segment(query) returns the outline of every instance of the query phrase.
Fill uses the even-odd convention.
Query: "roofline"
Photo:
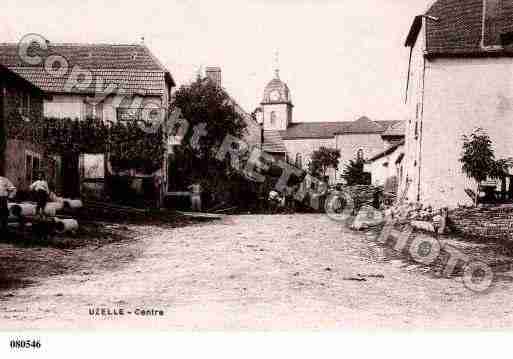
[[[439,52],[433,51],[427,52],[423,55],[428,59],[443,58],[488,58],[509,57],[513,57],[513,50],[508,50],[503,49],[499,50],[479,50],[468,52],[469,51],[461,52]]]
[[[340,131],[333,134],[335,135],[353,135],[372,134],[381,134],[385,132],[387,130],[385,129],[384,129],[380,131],[368,131],[364,132],[360,131],[356,132]]]
[[[422,19],[422,15],[416,15],[414,19],[404,44],[405,47],[413,47],[415,44],[417,40],[419,34],[422,28],[423,23]]]
[[[165,77],[166,80],[170,82],[171,86],[172,87],[176,87],[176,83],[173,78],[170,72],[161,62],[152,52],[146,44],[143,43],[138,46],[141,46],[157,64],[161,69],[164,73]]]
[[[376,155],[370,159],[366,161],[368,163],[373,162],[390,154],[394,152],[400,147],[405,145],[405,141],[404,140],[400,142],[399,143],[392,146],[386,150]]]
[[[282,135],[282,140],[299,140],[316,139],[332,139],[335,137],[333,136],[316,136],[308,137],[304,136],[294,137],[283,137]]]
[[[115,92],[97,92],[93,91],[89,92],[90,91],[77,92],[55,91],[49,90],[51,91],[43,91],[49,95],[66,95],[87,96],[106,95],[110,96],[114,96],[118,95],[121,96],[125,96],[138,95],[142,97],[157,97],[157,98],[162,96],[162,94],[155,93],[153,94],[138,92],[137,91],[121,93]]]
[[[176,83],[171,73],[160,61],[145,44],[137,43],[62,43],[50,42],[49,45],[52,46],[70,46],[75,47],[86,46],[109,47],[115,46],[116,47],[132,47],[134,46],[143,48],[148,54],[156,63],[160,67],[160,71],[164,72],[164,76],[166,81],[170,83],[172,87],[176,87]],[[0,44],[0,46],[18,46],[18,43],[13,43],[5,42]],[[156,71],[154,70],[142,70],[145,71]],[[25,67],[32,67],[30,66],[22,66]]]
[[[294,107],[295,106],[291,103],[293,102],[282,101],[280,102],[261,102],[260,105],[275,105],[286,104],[292,106],[290,107]]]

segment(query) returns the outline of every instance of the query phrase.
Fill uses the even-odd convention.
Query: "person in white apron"
[[[9,179],[0,176],[0,226],[0,230],[3,232],[7,230],[8,220],[9,214],[8,203],[8,199],[14,197],[16,193],[16,188]]]
[[[44,211],[49,200],[50,191],[48,183],[45,178],[44,173],[40,173],[37,180],[31,184],[30,189],[34,193],[36,200],[37,205],[36,210],[36,215],[43,216],[45,215]]]

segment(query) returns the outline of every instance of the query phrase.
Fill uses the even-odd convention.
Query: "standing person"
[[[163,208],[162,207],[162,188],[163,180],[161,172],[163,171],[159,170],[153,176],[153,181],[156,204],[157,209]]]
[[[9,214],[8,203],[8,199],[13,197],[16,193],[16,188],[9,179],[0,176],[0,219],[1,231],[4,232],[7,230],[8,220]]]
[[[201,194],[202,190],[201,188],[201,184],[197,181],[188,187],[191,191],[191,205],[192,211],[197,212],[201,212]]]
[[[38,180],[33,183],[30,187],[30,189],[35,195],[36,200],[37,204],[36,211],[36,215],[40,215],[43,216],[46,205],[48,202],[50,192],[48,183],[47,182],[44,173],[40,172],[38,176]]]

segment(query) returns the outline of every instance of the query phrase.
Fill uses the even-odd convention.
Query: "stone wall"
[[[487,240],[500,241],[513,241],[513,207],[478,208],[462,208],[454,210],[449,213],[449,217],[452,228],[454,230],[463,236],[469,238],[479,238]]]

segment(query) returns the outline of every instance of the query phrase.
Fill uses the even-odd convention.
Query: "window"
[[[118,108],[116,109],[117,117],[117,121],[120,122],[132,122],[140,120],[141,116],[141,112],[142,112],[140,108]]]
[[[93,118],[102,120],[103,118],[103,103],[100,102],[95,104],[96,103],[84,102],[85,110],[85,119]]]
[[[276,114],[273,110],[270,115],[270,121],[271,125],[275,125],[276,119]]]
[[[30,105],[31,101],[29,92],[23,92],[21,95],[21,103],[19,109],[19,113],[23,116],[28,118],[29,116],[30,118]]]
[[[483,34],[482,43],[484,47],[501,47],[501,20],[502,0],[484,0],[483,9],[484,14],[483,17]]]
[[[357,152],[357,160],[359,161],[363,161],[364,159],[364,153],[363,149],[359,149]]]
[[[26,152],[25,173],[25,177],[26,181],[29,185],[35,181],[41,169],[41,160],[40,155],[28,151]]]
[[[295,165],[296,167],[301,169],[302,167],[302,155],[299,153],[296,154]]]

